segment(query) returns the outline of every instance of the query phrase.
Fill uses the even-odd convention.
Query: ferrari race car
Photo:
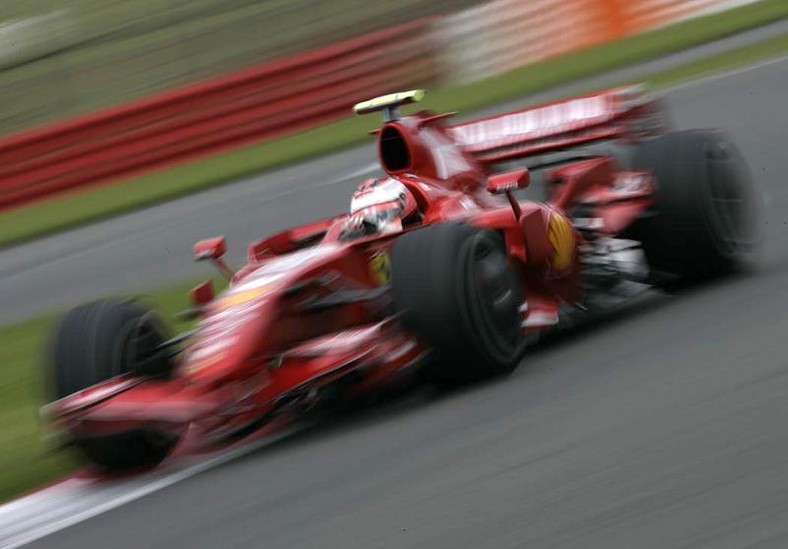
[[[391,94],[355,105],[356,114],[383,111],[384,123],[376,132],[382,176],[364,182],[353,197],[349,213],[281,232],[249,245],[247,264],[234,271],[224,260],[224,237],[199,242],[194,246],[195,259],[212,261],[230,280],[229,289],[215,296],[210,281],[191,290],[196,329],[171,338],[154,311],[134,300],[104,300],[77,307],[64,315],[53,332],[48,365],[51,402],[42,409],[47,419],[101,471],[133,470],[159,464],[188,434],[202,448],[217,448],[240,441],[275,421],[289,421],[322,403],[352,400],[408,379],[419,379],[446,388],[512,372],[535,336],[604,303],[628,285],[668,288],[724,274],[749,263],[755,246],[756,207],[747,168],[735,146],[721,131],[667,132],[664,106],[637,88],[619,88],[450,126],[446,115],[425,111],[401,117],[400,106],[421,100],[423,90]],[[517,198],[534,178],[543,200]]]

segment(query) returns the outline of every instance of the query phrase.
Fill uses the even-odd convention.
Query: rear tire
[[[520,326],[519,306],[522,302],[522,294],[517,277],[509,264],[502,238],[497,233],[459,224],[442,224],[428,227],[402,235],[392,247],[392,282],[395,310],[402,312],[404,324],[433,346],[436,354],[427,371],[429,381],[443,387],[449,387],[493,376],[507,374],[516,368],[526,346]]]
[[[134,301],[105,300],[77,307],[66,313],[53,333],[50,352],[50,393],[54,399],[59,399],[121,374],[169,376],[172,369],[172,362],[165,354],[153,352],[156,347],[168,339],[158,319],[149,309]],[[73,441],[89,461],[103,470],[114,471],[151,467],[162,461],[177,443],[177,439],[146,431],[135,430],[101,437],[85,437],[75,432]]]
[[[703,280],[735,271],[751,264],[757,244],[757,201],[746,164],[739,151],[723,132],[711,130],[694,130],[666,134],[640,144],[634,154],[633,169],[650,171],[655,177],[657,203],[648,216],[637,223],[636,236],[641,242],[652,273],[672,275],[672,282],[668,286]]]

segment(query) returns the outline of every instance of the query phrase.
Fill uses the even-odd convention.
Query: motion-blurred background
[[[479,2],[475,0],[455,0],[380,2],[361,0],[127,0],[31,0],[23,2],[4,2],[0,9],[0,72],[1,131],[7,131],[130,99],[168,88],[197,81],[391,26],[461,10]]]
[[[100,183],[112,182],[257,142],[262,142],[347,117],[352,103],[383,93],[422,86],[447,91],[440,107],[466,111],[570,80],[665,54],[770,21],[787,10],[785,2],[741,0],[461,0],[374,2],[355,0],[178,0],[70,1],[40,0],[3,5],[0,17],[0,135],[0,212]],[[241,162],[197,183],[162,182],[157,193],[137,202],[150,202],[271,166],[278,157],[266,155],[268,164]],[[289,160],[300,149],[305,156],[348,144],[361,134],[355,126],[351,132],[335,132],[322,147],[303,142],[288,150]],[[86,219],[72,213],[72,221],[15,224],[5,242]],[[541,62],[540,73],[511,72]],[[463,87],[486,79],[484,93]],[[659,30],[678,21],[684,23],[668,33]],[[97,216],[114,209],[104,205],[94,209]],[[692,20],[705,16],[708,24],[692,26]],[[563,65],[550,64],[550,60],[567,58]]]
[[[390,76],[391,88],[417,80],[424,85],[446,78],[472,79],[682,19],[745,3],[740,0],[473,0],[401,0],[394,2],[359,0],[69,0],[27,0],[23,2],[2,2],[0,15],[0,132],[6,132],[88,111],[328,45],[359,35],[408,23],[398,35],[364,47],[369,56],[358,64],[375,64],[381,54],[400,55],[401,51],[389,51],[388,41],[417,41],[419,47],[399,62],[434,63],[415,78]]]

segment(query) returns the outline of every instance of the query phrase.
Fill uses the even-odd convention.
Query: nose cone
[[[240,287],[230,290],[219,298],[212,304],[208,313],[198,327],[193,343],[187,351],[180,372],[194,382],[217,381],[234,375],[247,365],[252,355],[256,354],[262,344],[261,335],[266,330],[264,325],[268,316],[265,311],[272,296],[272,288],[267,285],[260,285],[256,287]]]

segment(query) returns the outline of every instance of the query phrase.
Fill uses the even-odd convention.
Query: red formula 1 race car
[[[754,246],[755,202],[745,164],[731,142],[720,131],[667,132],[662,104],[634,88],[621,88],[455,125],[445,124],[449,115],[424,111],[400,117],[399,106],[420,100],[422,91],[393,94],[356,105],[357,114],[382,110],[385,122],[376,133],[383,175],[360,185],[347,214],[288,230],[249,245],[247,265],[233,272],[222,259],[226,244],[222,237],[195,244],[196,259],[212,260],[230,279],[229,289],[217,296],[208,282],[192,290],[192,301],[199,320],[194,331],[170,339],[152,311],[136,301],[103,300],[68,311],[56,327],[50,352],[52,401],[43,412],[93,464],[108,471],[153,466],[168,455],[188,431],[207,448],[235,442],[277,418],[295,417],[319,403],[373,393],[417,374],[437,385],[451,386],[513,371],[533,336],[614,297],[627,284],[658,286],[696,281],[730,271],[748,262]],[[520,200],[514,195],[534,178],[545,191],[543,201]]]

